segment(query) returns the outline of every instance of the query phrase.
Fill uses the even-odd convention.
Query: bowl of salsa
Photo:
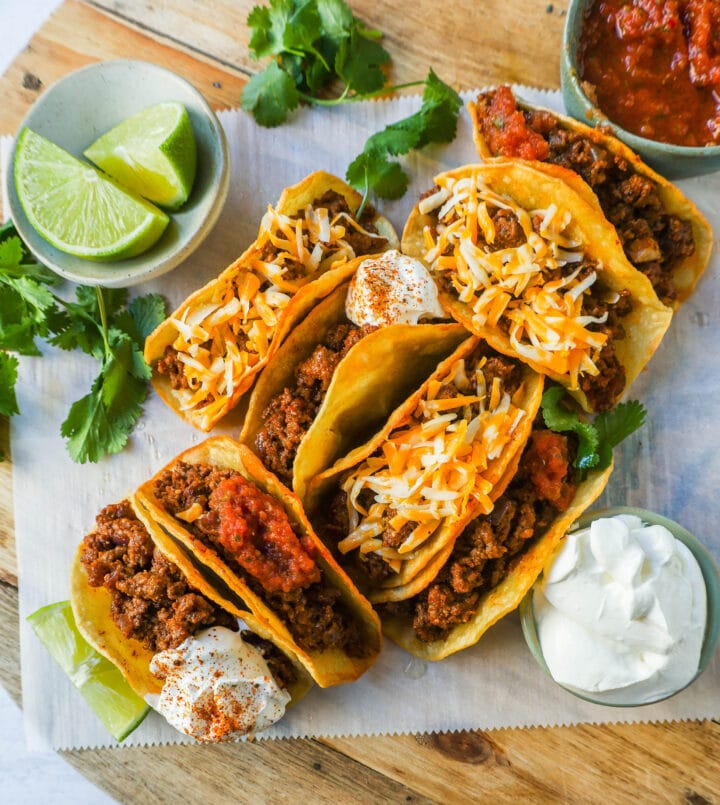
[[[716,0],[571,0],[566,20],[561,58],[561,81],[565,105],[571,115],[584,122],[608,127],[660,173],[673,178],[696,175],[720,170],[720,3]]]

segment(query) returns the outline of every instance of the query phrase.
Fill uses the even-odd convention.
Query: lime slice
[[[84,151],[84,156],[129,189],[163,207],[174,210],[184,204],[191,191],[196,171],[196,142],[190,118],[184,106],[177,102],[166,102],[148,108],[130,117],[103,135]]]
[[[151,709],[142,698],[133,691],[118,668],[92,648],[78,632],[69,600],[42,607],[27,618],[38,637],[53,658],[69,677],[107,729],[120,742],[137,727]]]
[[[152,204],[122,188],[95,168],[81,161],[37,133],[25,127],[18,138],[14,161],[15,181],[18,198],[29,221],[39,234],[58,249],[78,257],[101,261],[121,259],[137,255],[151,247],[161,236],[169,221],[168,216]]]

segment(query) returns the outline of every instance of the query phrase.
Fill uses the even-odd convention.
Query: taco
[[[382,427],[391,412],[467,335],[464,328],[454,323],[423,324],[391,323],[398,317],[417,321],[418,309],[410,316],[391,307],[389,296],[403,296],[396,270],[398,264],[417,263],[391,250],[380,256],[356,259],[356,274],[319,303],[286,339],[253,389],[240,441],[255,450],[266,467],[303,499],[310,480]],[[423,273],[434,301],[436,316],[445,316],[437,300],[437,290],[425,267],[419,264],[410,267]],[[413,307],[418,308],[416,280],[412,280],[410,294]],[[378,271],[394,284],[378,283]],[[432,312],[433,301],[419,306]],[[354,299],[362,309],[357,312]],[[381,294],[375,293],[380,284]]]
[[[184,452],[137,490],[134,501],[139,515],[152,533],[163,531],[185,546],[202,566],[216,575],[272,633],[275,642],[298,659],[321,688],[355,679],[372,665],[381,649],[380,621],[314,533],[297,498],[266,470],[251,451],[228,437],[214,437]]]
[[[468,337],[391,416],[381,431],[310,483],[307,508],[321,538],[329,545],[372,601],[402,600],[415,594],[431,580],[426,574],[436,555],[449,545],[470,517],[493,510],[493,502],[502,492],[506,469],[524,445],[542,397],[543,378],[521,362],[495,352],[479,338]]]
[[[104,508],[96,518],[96,525],[79,546],[71,571],[71,602],[77,626],[87,641],[120,669],[135,692],[145,698],[177,728],[205,742],[226,740],[257,731],[283,715],[285,704],[297,702],[311,687],[312,680],[294,655],[280,646],[271,630],[242,606],[240,601],[221,584],[211,585],[188,553],[160,529],[147,529],[128,500]],[[224,671],[219,692],[207,674],[221,675],[220,668],[207,653],[208,644],[216,657],[224,645],[245,670],[243,684],[239,685],[237,676],[229,678],[232,665]],[[200,697],[179,670],[197,677],[199,664],[209,665],[203,678],[193,680],[205,693]],[[164,668],[171,657],[174,668],[169,675]]]
[[[384,632],[391,640],[416,656],[429,660],[438,660],[475,644],[494,623],[517,607],[540,573],[548,558],[569,527],[603,491],[613,468],[592,472],[583,481],[576,481],[572,464],[578,440],[574,433],[557,433],[546,429],[539,416],[527,443],[508,468],[504,491],[497,499],[492,510],[469,521],[436,558],[432,581],[413,597],[397,603],[392,602],[379,606]]]
[[[440,288],[440,301],[454,318],[503,354],[518,356],[539,372],[566,386],[587,411],[601,411],[611,409],[652,356],[671,320],[672,311],[659,301],[648,279],[629,264],[619,246],[615,230],[595,208],[565,182],[518,160],[467,166],[435,176],[436,186],[421,198],[408,219],[403,236],[403,251],[426,260]]]
[[[152,383],[159,395],[175,412],[200,429],[208,431],[238,403],[294,324],[347,276],[347,264],[358,255],[376,253],[397,245],[397,236],[391,224],[367,205],[358,220],[355,216],[363,198],[339,178],[317,171],[283,192],[275,208],[269,207],[261,223],[256,241],[219,276],[194,293],[146,339],[145,358],[153,370]]]
[[[534,108],[516,100],[510,87],[502,86],[479,94],[476,100],[468,103],[476,145],[482,159],[517,157],[541,161],[537,168],[557,166],[573,172],[565,177],[586,199],[598,205],[615,228],[628,261],[649,278],[661,302],[675,308],[689,297],[708,263],[713,243],[711,226],[697,208],[679,189],[649,167],[625,144],[601,128],[592,128],[576,120],[542,108]]]

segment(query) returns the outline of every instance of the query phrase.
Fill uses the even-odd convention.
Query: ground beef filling
[[[465,362],[465,369],[468,377],[473,377],[478,363],[483,360],[482,371],[487,389],[492,388],[494,377],[501,381],[501,393],[506,392],[512,396],[519,387],[522,380],[521,364],[511,358],[495,352],[483,342]],[[324,543],[334,548],[350,531],[347,507],[347,495],[339,488],[329,500],[326,507],[318,516],[317,529]],[[381,556],[373,552],[365,553],[354,551],[351,556],[337,555],[343,564],[352,563],[350,571],[361,587],[366,588],[378,587],[395,572]],[[389,524],[396,515],[396,509],[388,508],[383,516],[384,530],[379,536],[384,546],[398,548],[417,526],[416,522],[410,521],[397,530]],[[453,398],[461,393],[453,381],[442,384],[435,399]],[[367,510],[374,503],[371,490],[363,490],[359,496],[358,503]],[[461,415],[469,421],[479,413],[479,404],[475,403],[464,408]]]
[[[161,505],[173,516],[193,508],[201,513],[191,522],[180,522],[198,540],[217,552],[224,563],[257,594],[287,627],[302,650],[309,652],[316,652],[334,648],[344,650],[349,656],[360,657],[368,652],[359,623],[341,597],[341,593],[327,584],[321,569],[317,568],[318,580],[290,590],[276,589],[269,591],[240,564],[235,553],[228,550],[222,531],[222,520],[217,507],[212,508],[210,502],[214,492],[229,480],[236,481],[240,474],[233,470],[223,470],[204,464],[193,465],[178,461],[172,468],[163,472],[155,482],[154,491]],[[304,543],[305,553],[311,549]],[[273,558],[269,552],[265,558]]]
[[[255,444],[256,450],[264,465],[287,485],[292,487],[293,466],[297,449],[313,422],[325,396],[337,366],[351,348],[368,334],[378,328],[368,325],[360,327],[348,322],[338,325],[329,332],[308,358],[299,364],[295,371],[295,386],[286,388],[271,400],[263,413],[264,428],[257,435]]]
[[[582,280],[593,271],[597,272],[599,278],[583,295],[582,314],[597,317],[607,314],[607,320],[603,323],[592,323],[586,326],[589,331],[606,333],[607,337],[596,363],[599,371],[596,375],[582,374],[579,381],[580,387],[585,394],[593,411],[599,412],[609,410],[625,389],[626,381],[625,369],[616,354],[616,341],[626,336],[621,320],[633,310],[631,294],[625,289],[618,295],[609,291],[601,285],[602,270],[594,260],[585,257],[577,279]],[[495,240],[491,243],[485,242],[479,234],[477,242],[490,252],[522,246],[526,241],[525,234],[513,211],[497,208],[489,208],[488,212],[495,226]],[[546,281],[558,279],[578,269],[578,263],[569,263],[562,270],[546,274]],[[456,293],[449,272],[441,272],[438,284],[448,292]],[[503,316],[497,326],[507,334],[510,322]],[[533,220],[533,226],[538,229],[541,219],[537,216]]]
[[[289,688],[297,679],[297,672],[289,658],[273,643],[248,630],[242,630],[241,636],[244,641],[258,650],[267,664],[272,675],[281,688]]]
[[[513,568],[525,548],[551,525],[558,513],[567,509],[576,492],[571,465],[574,447],[567,436],[542,429],[534,431],[521,459],[519,471],[506,491],[497,501],[491,513],[472,520],[458,538],[448,560],[435,579],[423,592],[406,602],[384,606],[386,614],[401,614],[412,618],[415,634],[423,643],[445,639],[455,625],[469,622],[476,613],[482,596],[496,586]]]
[[[672,272],[682,260],[694,253],[695,246],[691,223],[665,211],[656,182],[635,172],[631,163],[578,132],[563,128],[554,114],[535,110],[519,110],[509,87],[500,87],[496,91],[483,93],[477,99],[476,106],[483,135],[493,155],[523,156],[522,149],[530,143],[541,150],[534,157],[575,171],[588,183],[597,196],[605,216],[615,227],[629,261],[649,278],[660,300],[669,306],[678,297]]]
[[[175,647],[200,630],[213,626],[221,626],[237,631],[237,620],[190,586],[182,572],[156,548],[144,525],[136,516],[129,502],[125,501],[105,507],[97,516],[95,529],[83,539],[81,559],[92,587],[104,587],[112,594],[111,618],[125,637],[139,640],[146,649],[156,652]]]

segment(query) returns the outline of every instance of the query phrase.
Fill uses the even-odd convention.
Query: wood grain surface
[[[489,801],[496,802],[720,802],[720,722],[705,721],[667,724],[588,725],[569,728],[480,731],[432,735],[269,741],[220,747],[175,746],[65,752],[61,755],[84,775],[121,802],[289,802],[301,799],[320,803]],[[169,67],[190,80],[217,109],[236,106],[243,83],[259,66],[248,57],[246,17],[254,3],[243,0],[132,0],[86,3],[71,1],[60,7],[0,80],[0,133],[13,133],[26,112],[45,87],[72,70],[98,59],[122,57],[143,58]],[[556,88],[559,84],[559,51],[566,4],[518,0],[458,0],[450,5],[427,0],[401,3],[349,0],[355,14],[385,33],[385,44],[393,56],[392,79],[399,83],[423,77],[429,66],[460,90],[502,81]],[[19,701],[20,687],[16,576],[13,530],[11,461],[0,464],[0,683]],[[0,448],[8,455],[8,424],[0,420]]]

